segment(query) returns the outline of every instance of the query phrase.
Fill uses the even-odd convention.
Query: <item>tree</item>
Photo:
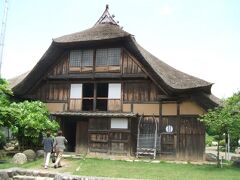
[[[31,101],[15,102],[12,97],[12,92],[7,81],[0,79],[0,127],[5,126],[10,128],[13,134],[18,140],[20,145],[35,146],[39,143],[42,133],[49,131],[56,131],[59,127],[58,123],[54,120],[50,120],[49,117],[50,115],[44,103],[37,101]]]
[[[0,127],[3,126],[9,127],[11,123],[12,119],[12,117],[11,112],[13,111],[10,107],[11,102],[10,99],[11,95],[12,97],[12,92],[7,81],[3,79],[0,78]]]
[[[58,123],[49,119],[49,113],[44,103],[43,103],[39,101],[33,101],[31,102],[27,101],[23,101],[25,102],[15,103],[15,102],[10,105],[11,108],[16,110],[13,114],[15,121],[12,126],[11,129],[13,133],[18,139],[21,145],[38,145],[40,138],[42,134],[43,133],[47,131],[56,131],[59,127]]]
[[[240,129],[240,92],[236,92],[233,96],[228,98],[228,99],[223,100],[223,104],[220,106],[212,110],[209,110],[208,113],[204,114],[201,118],[201,119],[204,123],[206,125],[207,129],[210,133],[210,134],[215,135],[215,139],[218,141],[217,152],[217,158],[218,166],[220,166],[219,149],[219,141],[223,139],[224,138],[224,134],[230,134],[230,136],[234,139],[238,139],[240,134],[239,135]]]

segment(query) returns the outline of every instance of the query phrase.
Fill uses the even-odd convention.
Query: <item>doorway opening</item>
[[[69,118],[62,118],[61,123],[61,128],[63,132],[63,134],[67,140],[68,141],[66,145],[66,151],[71,152],[75,152],[76,144],[76,120]]]

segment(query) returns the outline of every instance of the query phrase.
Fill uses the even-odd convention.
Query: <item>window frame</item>
[[[120,66],[121,62],[121,47],[116,47],[118,48],[102,48],[96,49],[96,56],[95,61],[96,67],[111,66]],[[118,63],[117,64],[115,59],[115,61],[110,60],[115,58],[118,59]],[[102,55],[101,53],[102,51]],[[99,53],[101,54],[98,54]]]
[[[92,49],[78,49],[74,50],[71,50],[69,54],[69,67],[73,68],[75,67],[79,68],[84,67],[93,67],[94,63],[94,50]],[[74,53],[78,53],[78,57],[74,57]],[[85,63],[89,61],[90,61],[90,63]],[[71,58],[75,58],[74,60]],[[77,56],[76,54],[75,56]]]

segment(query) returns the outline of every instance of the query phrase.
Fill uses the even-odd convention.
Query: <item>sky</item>
[[[5,38],[2,66],[2,77],[8,79],[19,75],[32,69],[42,56],[51,44],[53,38],[87,29],[93,26],[100,17],[105,9],[106,4],[109,4],[109,12],[115,15],[115,19],[124,30],[134,35],[138,43],[147,50],[166,63],[179,70],[207,81],[213,83],[212,93],[220,98],[226,98],[230,96],[235,92],[240,91],[240,0],[131,0],[45,0],[9,0],[9,7]],[[4,0],[0,0],[0,17],[2,22]]]

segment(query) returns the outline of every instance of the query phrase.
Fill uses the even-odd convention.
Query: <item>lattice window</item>
[[[97,49],[96,54],[96,65],[99,66],[103,66],[107,65],[108,50],[106,49]]]
[[[115,65],[119,65],[120,64],[121,50],[120,48],[110,48],[106,49],[97,49],[96,54],[96,65],[99,66]]]
[[[82,51],[80,50],[74,50],[70,52],[70,67],[81,67],[81,65]]]
[[[93,66],[93,50],[74,50],[70,52],[70,67],[92,66]]]
[[[108,65],[118,65],[120,64],[120,60],[121,52],[120,48],[110,48],[112,49],[108,49]]]
[[[93,50],[83,50],[82,53],[82,64],[83,68],[85,66],[92,66],[93,64]]]

